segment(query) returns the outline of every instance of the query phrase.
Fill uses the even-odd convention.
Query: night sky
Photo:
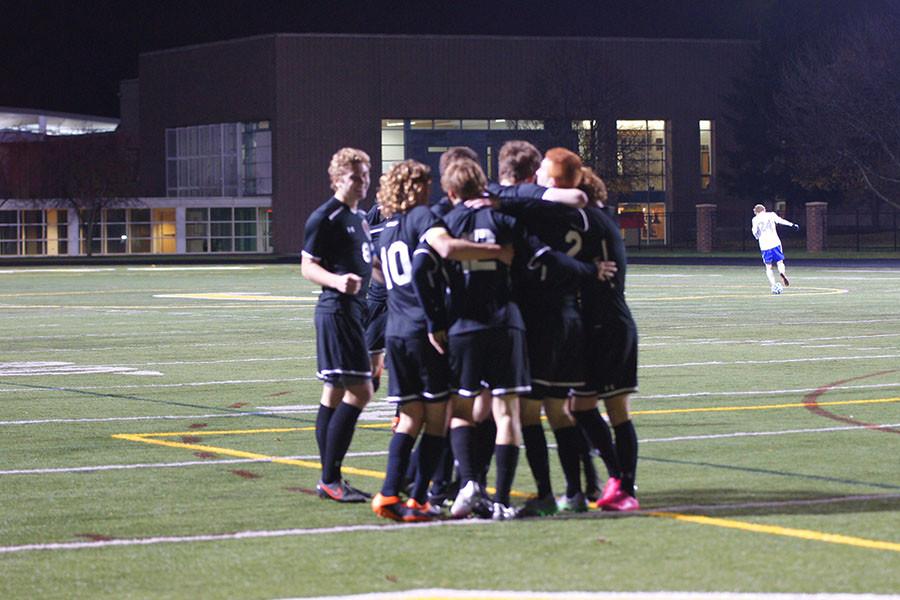
[[[260,0],[223,0],[219,2],[111,0],[60,1],[48,0],[0,0],[0,106],[41,109],[118,117],[117,81],[138,76],[138,56],[141,52],[267,33],[305,33],[470,34],[680,38],[730,38],[753,39],[758,36],[759,14],[775,0],[626,0],[617,2],[554,0],[544,2],[447,0],[440,2],[405,2],[306,0],[275,2]],[[815,0],[790,0],[808,4]]]

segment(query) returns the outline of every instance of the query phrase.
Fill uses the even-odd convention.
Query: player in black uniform
[[[629,414],[629,395],[638,391],[637,360],[638,341],[636,325],[625,300],[625,278],[627,263],[625,248],[618,226],[598,205],[592,204],[585,208],[591,228],[600,234],[601,251],[605,260],[615,262],[617,269],[611,278],[603,282],[598,281],[586,283],[580,290],[586,335],[586,385],[575,392],[572,403],[573,415],[600,453],[611,475],[596,506],[606,510],[631,511],[640,509],[635,494],[635,479],[638,456],[638,438]],[[574,154],[562,148],[557,152],[548,151],[538,175],[539,183],[550,184],[571,183],[575,169],[582,171],[583,189],[591,191],[596,200],[605,194],[605,186],[592,172],[583,168]],[[597,409],[598,399],[602,399],[615,433],[615,444],[611,439],[608,427]]]
[[[521,433],[519,421],[519,395],[531,389],[523,322],[519,309],[512,297],[509,269],[496,261],[469,261],[462,264],[451,281],[452,309],[454,321],[450,329],[450,363],[458,388],[451,423],[451,442],[460,465],[462,487],[450,512],[455,516],[465,516],[480,503],[481,489],[475,478],[471,439],[473,424],[478,421],[473,399],[486,387],[492,394],[491,410],[497,425],[495,456],[497,472],[493,518],[509,518],[515,514],[509,507],[509,496],[517,462]],[[554,252],[529,235],[516,220],[489,207],[473,208],[464,204],[463,200],[483,198],[486,183],[483,172],[474,161],[459,160],[449,166],[441,182],[456,207],[444,217],[451,234],[481,242],[519,247],[518,255],[538,270],[545,264],[552,269],[570,268],[574,276],[596,277],[598,271],[594,264],[583,264]]]
[[[482,260],[498,258],[505,253],[499,245],[487,245],[451,238],[442,221],[427,208],[430,172],[426,165],[407,159],[393,166],[381,179],[378,201],[382,213],[387,218],[378,243],[379,263],[387,291],[388,317],[386,331],[387,359],[391,373],[388,400],[399,404],[400,418],[390,444],[387,472],[382,490],[372,501],[373,510],[380,516],[396,520],[411,521],[427,520],[440,513],[426,503],[427,485],[443,446],[446,423],[446,408],[449,397],[449,370],[445,354],[447,321],[444,299],[444,281],[438,281],[440,263],[437,257],[464,260]],[[424,432],[419,452],[417,484],[408,502],[404,505],[399,498],[399,485],[414,443],[424,421]]]
[[[530,390],[523,324],[518,308],[512,301],[508,266],[496,260],[484,261],[467,261],[454,270],[451,281],[452,310],[454,319],[449,331],[450,362],[456,388],[450,434],[454,453],[459,464],[461,488],[451,509],[453,517],[464,517],[484,503],[484,493],[476,479],[472,439],[473,427],[479,420],[474,413],[475,399],[486,386],[492,393],[491,409],[497,426],[495,457],[497,470],[496,500],[503,505],[509,506],[509,494],[515,472],[521,435],[518,416],[518,394]],[[444,218],[452,235],[481,243],[498,244],[511,249],[517,235],[515,220],[487,208],[470,209],[461,202],[466,199],[482,197],[486,184],[484,174],[474,161],[462,159],[449,165],[442,178],[442,185],[455,206]]]
[[[383,372],[384,364],[385,340],[385,328],[387,317],[387,308],[386,304],[387,294],[384,285],[376,280],[371,280],[366,298],[367,309],[364,324],[366,345],[370,359],[372,374],[373,392],[377,392],[380,386],[380,378]],[[379,207],[376,203],[366,212],[366,220],[368,224],[373,246],[377,246],[377,241],[384,225],[384,220]]]
[[[328,170],[334,195],[312,213],[306,223],[301,268],[302,276],[323,287],[315,311],[317,339],[317,375],[324,383],[316,425],[316,436],[322,464],[322,476],[316,487],[320,497],[342,502],[365,502],[369,495],[350,486],[341,476],[341,464],[350,445],[358,416],[372,396],[371,367],[366,348],[363,321],[366,309],[365,297],[371,273],[372,247],[368,226],[362,211],[357,210],[358,203],[365,195],[369,186],[370,159],[364,151],[343,147],[333,155]]]
[[[583,326],[577,298],[582,281],[569,277],[561,279],[560,274],[543,267],[539,269],[520,268],[514,270],[516,297],[525,319],[532,374],[532,390],[522,402],[522,427],[528,460],[537,485],[537,497],[528,501],[520,516],[536,516],[552,514],[558,510],[583,511],[587,509],[587,502],[581,486],[580,471],[582,456],[588,454],[584,437],[565,408],[570,389],[584,384],[583,362]],[[551,190],[558,193],[572,190],[548,188],[533,183],[542,157],[534,146],[525,141],[510,141],[502,147],[499,155],[500,185],[489,186],[489,192],[501,198],[500,209],[513,215],[551,248],[586,261],[595,261],[601,258],[595,234],[588,226],[588,219],[583,210],[541,200]],[[540,418],[542,406],[553,431],[566,480],[566,493],[557,500],[552,491],[546,440]],[[596,486],[596,474],[590,482]],[[605,269],[616,268],[606,263]]]

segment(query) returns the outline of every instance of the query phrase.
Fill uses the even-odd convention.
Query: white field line
[[[307,381],[316,381],[316,377],[301,377],[294,378],[234,380],[163,384],[140,384],[97,386],[83,386],[69,390],[63,387],[49,386],[43,391],[77,391],[173,388],[230,385],[285,383]],[[640,394],[640,399],[701,398],[723,396],[755,396],[788,395],[813,392],[820,388],[790,388],[792,389],[694,392],[667,394]],[[879,384],[840,385],[829,388],[830,391],[845,390],[879,389],[900,387],[900,382]],[[34,391],[34,388],[0,388],[0,393],[10,393]],[[271,407],[275,410],[290,412],[290,407]],[[182,418],[178,416],[169,416],[157,417],[137,417],[140,418]],[[237,416],[250,415],[254,413],[247,412]],[[118,419],[128,420],[134,417],[123,417]],[[61,422],[78,422],[66,420]],[[185,417],[189,418],[202,418],[200,417]],[[8,422],[0,422],[1,425]]]
[[[124,270],[131,271],[153,272],[180,271],[222,271],[245,270],[261,270],[265,268],[264,266],[210,266],[178,267],[157,267],[128,267]]]
[[[122,546],[151,545],[173,543],[213,542],[233,540],[320,535],[373,531],[382,532],[431,527],[476,525],[493,524],[492,520],[468,519],[417,523],[407,523],[391,525],[361,525],[311,529],[305,528],[274,530],[254,530],[222,534],[208,534],[185,536],[165,536],[144,538],[118,539],[88,542],[70,542],[22,545],[18,546],[0,546],[0,554],[4,554],[43,550],[68,550]]]
[[[78,353],[111,351],[119,353],[125,353],[133,350],[138,351],[145,351],[156,348],[170,348],[174,346],[180,348],[218,348],[227,347],[231,348],[235,347],[235,342],[205,343],[185,343],[169,341],[165,343],[149,344],[138,346],[79,347],[43,349],[17,350],[15,355],[26,354],[40,354],[70,352]],[[264,345],[269,346],[280,344],[289,344],[293,346],[308,344],[315,344],[314,340],[304,340],[297,338],[279,340],[273,339],[253,341],[240,339],[240,347]]]
[[[806,320],[784,321],[780,322],[780,327],[801,326],[850,325],[858,326],[861,325],[875,325],[900,322],[900,318],[890,318],[886,319],[837,320],[828,321]],[[696,329],[701,326],[696,323],[682,325],[660,324],[653,327],[657,331],[669,331],[689,329]],[[718,328],[747,328],[746,322],[727,322],[714,324]],[[720,317],[715,316],[711,316],[707,319],[715,319]],[[727,315],[721,317],[723,320]]]
[[[664,591],[642,592],[547,592],[480,590],[458,590],[438,588],[430,588],[382,593],[372,593],[336,596],[303,597],[303,600],[899,600],[900,596],[888,595],[837,593],[812,594],[792,593],[693,592],[680,592]],[[279,600],[302,600],[299,598],[283,598]]]
[[[690,345],[708,345],[717,344],[736,345],[740,344],[761,345],[795,345],[808,344],[814,342],[825,342],[881,338],[893,338],[900,337],[900,333],[880,333],[848,336],[811,337],[800,340],[751,339],[726,339],[708,338],[686,339],[670,336],[675,340],[670,343],[662,342],[642,343],[640,348],[653,347],[666,347]]]
[[[84,273],[107,272],[115,271],[115,268],[69,268],[63,269],[41,268],[36,268],[34,269],[8,269],[0,270],[0,274],[33,274],[40,275],[48,273]]]
[[[0,470],[0,476],[29,475],[38,475],[123,470],[191,467],[196,466],[209,466],[225,464],[256,463],[269,463],[275,460],[319,460],[319,455],[302,455],[300,456],[275,456],[264,459],[217,459],[163,463],[112,464],[74,467],[55,467],[23,469]],[[640,439],[640,443],[665,443],[764,436],[840,432],[872,429],[864,426],[851,425],[826,428],[816,428],[755,432],[742,432],[661,438]],[[351,452],[346,453],[348,458],[386,456],[388,451]],[[900,427],[900,423],[879,425],[879,428]],[[556,444],[548,444],[548,449],[556,449]]]
[[[257,409],[230,413],[219,413],[195,415],[156,415],[121,417],[73,418],[56,418],[0,421],[0,426],[72,423],[91,423],[166,420],[193,420],[219,418],[232,418],[286,414],[312,414],[318,412],[318,403],[309,405],[291,405],[267,407],[254,407]],[[365,413],[396,409],[394,404],[384,401],[377,401],[368,403]]]
[[[430,527],[478,525],[495,525],[496,521],[477,519],[435,521],[424,523],[408,523],[385,525],[362,525],[321,528],[302,528],[275,530],[251,530],[221,534],[206,534],[182,536],[161,536],[141,538],[102,540],[83,542],[64,542],[20,545],[16,546],[0,546],[0,554],[9,554],[36,551],[59,550],[95,549],[113,547],[184,543],[228,541],[232,540],[306,536],[364,532],[387,532]],[[833,503],[847,501],[859,502],[861,498],[877,500],[881,498],[895,498],[896,494],[879,496],[859,496],[813,500],[771,502],[759,503],[764,507],[788,507],[796,504],[803,505],[819,503]],[[601,518],[606,515],[596,512],[588,514],[588,517]],[[703,510],[715,510],[718,506],[704,506]],[[745,503],[742,507],[754,507],[753,503]],[[653,510],[664,511],[668,509],[661,508]],[[726,510],[729,505],[722,505]]]
[[[879,355],[844,356],[822,357],[796,358],[791,359],[787,358],[763,360],[710,361],[703,361],[680,363],[648,365],[640,365],[639,368],[647,369],[660,368],[677,368],[701,366],[757,365],[764,364],[774,364],[797,363],[837,361],[858,360],[889,359],[900,358],[900,354],[883,354]]]
[[[173,388],[227,385],[262,384],[275,383],[283,383],[309,381],[317,381],[316,377],[296,377],[292,378],[258,379],[238,380],[226,380],[164,384],[141,384],[106,386],[84,386],[72,389],[72,391],[141,389],[152,388]],[[0,392],[12,392],[35,391],[35,388],[0,388]],[[70,391],[64,387],[48,386],[43,390]]]
[[[641,399],[699,398],[704,397],[733,396],[765,396],[802,394],[816,391],[821,388],[799,388],[768,390],[715,391],[709,392],[692,392],[668,394],[640,395]],[[829,392],[841,390],[850,390],[896,388],[900,387],[900,382],[892,382],[894,383],[872,384],[842,385],[829,387]]]

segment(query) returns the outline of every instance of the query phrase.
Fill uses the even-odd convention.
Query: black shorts
[[[364,331],[361,318],[344,312],[324,313],[316,311],[314,316],[316,329],[317,357],[317,377],[326,383],[340,387],[361,383],[372,376],[369,356],[366,350]]]
[[[387,320],[387,305],[386,301],[367,301],[367,315],[364,323],[366,348],[370,354],[376,354],[385,351],[385,331]]]
[[[597,394],[601,398],[608,398],[626,393],[638,392],[637,369],[638,336],[635,323],[630,317],[595,325],[589,333],[586,342],[586,385],[574,391],[576,396]]]
[[[389,373],[387,401],[401,403],[415,400],[436,401],[447,400],[450,392],[450,373],[447,358],[436,351],[425,336],[408,338],[396,337],[386,337],[386,362]]]
[[[524,332],[517,329],[496,328],[449,336],[449,359],[453,386],[459,395],[466,397],[475,397],[485,388],[489,389],[494,396],[509,394],[522,394],[531,391],[528,357]]]
[[[584,362],[584,328],[582,318],[577,306],[573,305],[546,309],[522,307],[526,325],[526,334],[531,374],[532,391],[526,396],[533,399],[554,398],[566,399],[570,389],[585,385]]]

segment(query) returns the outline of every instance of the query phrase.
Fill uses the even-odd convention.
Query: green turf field
[[[900,593],[900,270],[792,268],[792,284],[782,296],[771,296],[761,267],[634,266],[629,273],[629,300],[640,331],[640,393],[632,404],[641,445],[638,479],[642,514],[617,517],[593,511],[583,516],[496,523],[475,520],[406,527],[379,520],[366,505],[339,506],[310,495],[318,476],[313,424],[320,387],[315,380],[314,290],[292,265],[228,267],[0,268],[0,598],[273,598],[433,588],[552,591],[664,591]],[[357,431],[344,471],[355,486],[376,492],[385,463],[391,410],[378,396]],[[523,452],[515,487],[523,496],[534,490]],[[563,483],[557,460],[551,453],[556,488]]]

